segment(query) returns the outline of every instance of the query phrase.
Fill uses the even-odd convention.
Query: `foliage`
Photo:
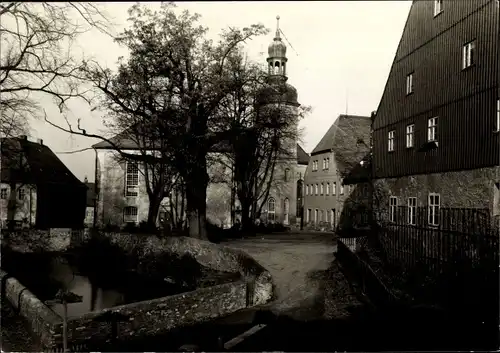
[[[207,28],[198,25],[199,15],[185,11],[180,14],[176,13],[174,4],[163,3],[159,12],[137,4],[131,7],[129,11],[131,26],[115,39],[130,50],[128,59],[120,59],[118,72],[114,73],[91,61],[81,72],[94,86],[102,97],[99,107],[108,110],[112,119],[118,119],[120,128],[138,129],[145,145],[154,147],[157,152],[148,155],[127,153],[116,143],[98,135],[88,133],[78,124],[78,131],[70,127],[61,129],[70,133],[99,138],[110,143],[123,157],[141,162],[172,166],[186,185],[186,210],[191,236],[205,238],[207,172],[207,154],[215,144],[222,142],[239,131],[220,123],[221,116],[217,112],[223,101],[241,82],[235,79],[230,69],[232,57],[238,54],[242,44],[253,37],[268,32],[262,25],[253,25],[241,30],[233,28],[222,33],[218,43],[206,39]]]
[[[40,114],[40,98],[44,96],[52,97],[60,109],[64,109],[68,100],[76,97],[88,100],[89,96],[83,86],[79,85],[80,79],[79,70],[84,64],[74,59],[72,45],[77,36],[93,28],[106,32],[109,22],[105,14],[99,9],[99,5],[92,3],[57,3],[11,2],[0,5],[0,25],[2,56],[0,62],[0,94],[2,98],[0,102],[0,135],[9,137],[28,132],[29,119]]]

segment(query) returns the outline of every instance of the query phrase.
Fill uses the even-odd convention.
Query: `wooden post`
[[[64,352],[68,352],[67,332],[67,304],[66,300],[62,299],[63,311],[63,350]]]

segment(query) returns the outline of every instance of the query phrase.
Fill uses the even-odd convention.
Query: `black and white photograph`
[[[499,0],[328,1],[0,2],[0,350],[4,352],[364,352],[497,351],[500,347],[500,6]]]

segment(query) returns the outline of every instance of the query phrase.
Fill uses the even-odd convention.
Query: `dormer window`
[[[435,0],[434,3],[434,16],[436,16],[440,14],[443,10],[443,0]]]
[[[413,72],[409,74],[408,74],[406,78],[406,94],[408,95],[412,93],[413,93]]]
[[[475,41],[473,41],[466,43],[463,47],[463,53],[462,68],[465,69],[470,67],[474,65],[475,61]]]
[[[428,142],[437,141],[437,131],[438,117],[433,117],[428,120]]]

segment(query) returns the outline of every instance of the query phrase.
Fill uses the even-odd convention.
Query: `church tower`
[[[289,119],[287,123],[291,133],[281,141],[282,147],[288,152],[283,154],[276,165],[273,177],[275,186],[272,188],[265,208],[268,222],[276,222],[291,226],[295,225],[297,214],[297,185],[298,177],[297,160],[298,118],[298,109],[300,105],[297,100],[297,90],[287,82],[287,71],[288,59],[286,55],[287,46],[282,41],[279,25],[280,16],[277,16],[277,25],[275,35],[268,48],[267,68],[268,67],[266,84],[260,91],[257,98],[257,109],[261,118],[279,113],[281,119]]]

